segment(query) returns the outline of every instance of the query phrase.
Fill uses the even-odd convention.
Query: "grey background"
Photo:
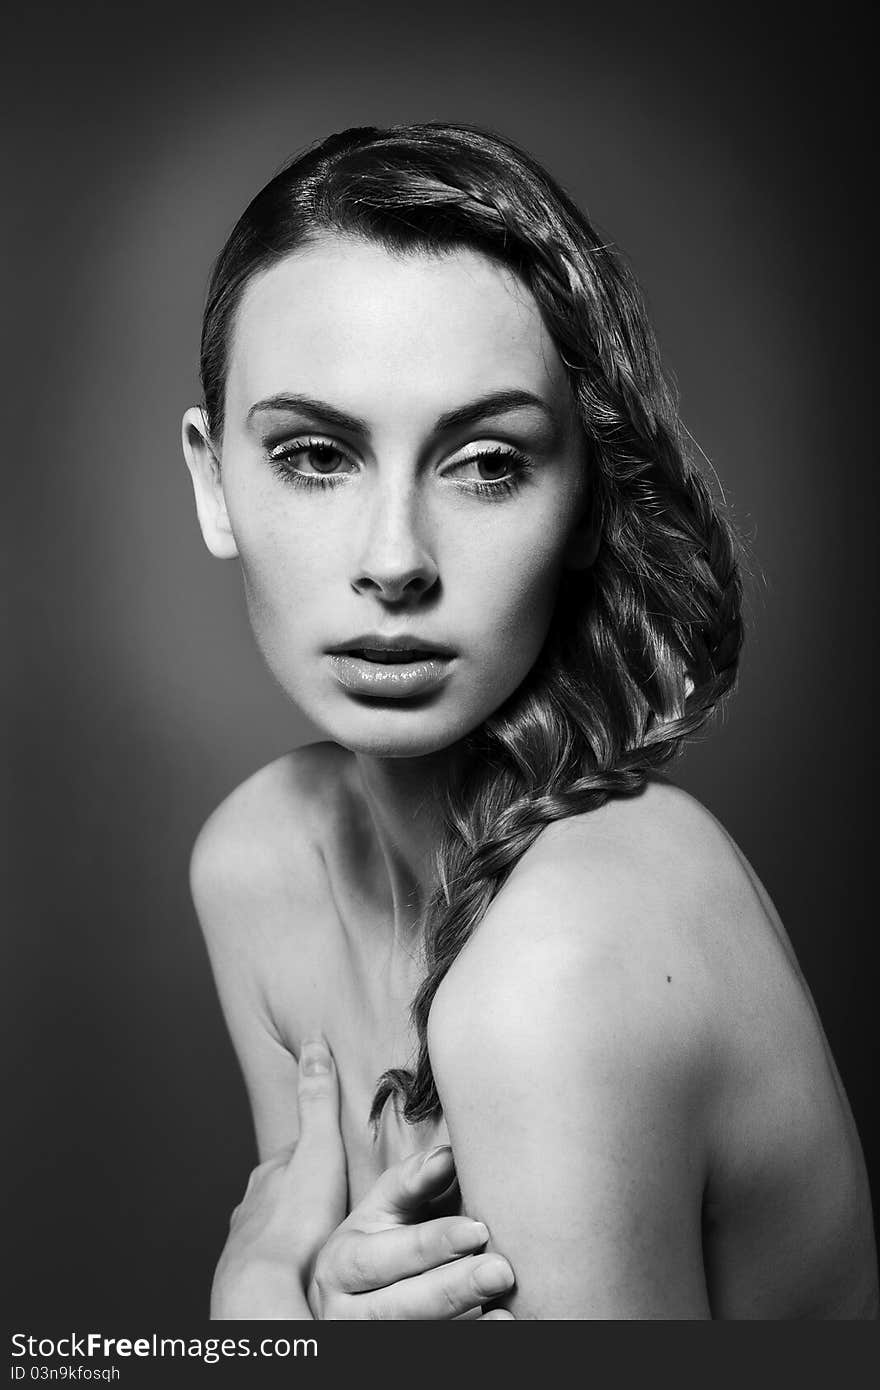
[[[186,890],[188,850],[205,815],[248,772],[311,735],[264,672],[250,639],[235,566],[212,562],[200,543],[178,441],[180,413],[195,400],[199,316],[210,262],[244,203],[294,150],[344,125],[442,118],[486,123],[519,140],[547,164],[628,254],[646,288],[689,427],[717,469],[751,549],[750,639],[738,694],[712,736],[689,751],[677,774],[726,824],[761,874],[791,932],[849,1092],[873,1172],[880,1157],[873,1105],[874,999],[873,843],[875,474],[867,195],[867,36],[838,8],[815,31],[802,14],[704,6],[702,20],[673,3],[649,21],[630,6],[616,19],[597,6],[387,6],[368,12],[259,3],[234,10],[199,5],[35,9],[17,20],[4,89],[12,105],[3,233],[10,239],[3,476],[9,610],[10,905],[4,989],[10,1313],[46,1319],[200,1317],[227,1220],[254,1160],[248,1112]]]

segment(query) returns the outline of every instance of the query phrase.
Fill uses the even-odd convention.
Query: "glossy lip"
[[[384,662],[373,660],[346,651],[328,654],[335,679],[347,692],[356,695],[401,700],[430,693],[438,689],[446,680],[452,665],[452,658],[438,654],[421,656],[411,661]]]

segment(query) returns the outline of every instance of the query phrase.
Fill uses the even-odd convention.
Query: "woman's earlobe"
[[[239,555],[227,509],[221,474],[219,459],[213,447],[204,412],[199,406],[187,410],[183,418],[182,431],[183,452],[192,480],[199,522],[205,543],[211,554],[218,558],[233,558]]]

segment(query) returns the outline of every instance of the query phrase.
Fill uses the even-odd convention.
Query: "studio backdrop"
[[[4,986],[9,1254],[12,1313],[26,1319],[203,1317],[212,1270],[255,1156],[248,1110],[187,891],[188,852],[204,817],[249,772],[313,736],[266,674],[250,637],[236,565],[211,560],[201,543],[178,439],[181,413],[198,400],[197,341],[209,266],[242,206],[292,153],[343,126],[445,118],[493,127],[537,155],[626,254],[645,288],[687,424],[709,472],[716,470],[748,551],[749,637],[739,687],[720,722],[672,770],[727,826],[765,882],[792,937],[851,1099],[876,1187],[880,1155],[871,1089],[876,1042],[872,804],[877,484],[868,285],[866,40],[852,29],[806,32],[804,20],[711,11],[700,25],[673,4],[642,22],[630,7],[472,5],[324,7],[257,3],[249,6],[58,7],[22,18],[3,87],[15,100],[3,230],[10,237],[3,484],[10,561],[5,586],[15,639],[7,642],[10,896]]]

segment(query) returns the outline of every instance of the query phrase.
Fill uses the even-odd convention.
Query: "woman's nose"
[[[414,498],[385,495],[377,497],[371,514],[365,518],[367,528],[357,555],[352,583],[357,592],[372,593],[389,601],[421,596],[433,587],[438,577],[438,569],[418,516]]]

